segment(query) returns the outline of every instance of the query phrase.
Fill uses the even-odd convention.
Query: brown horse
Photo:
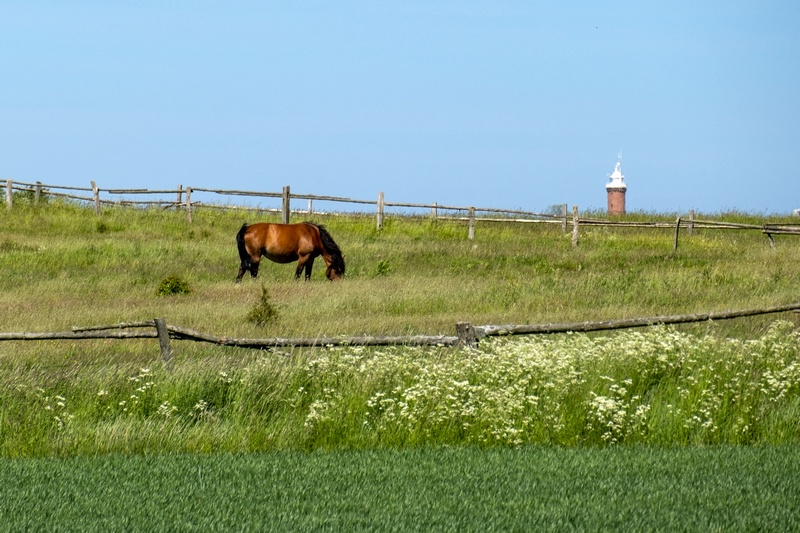
[[[260,261],[263,256],[276,263],[298,262],[294,278],[299,279],[302,271],[305,270],[305,279],[310,280],[314,259],[321,254],[327,266],[326,277],[332,281],[339,280],[344,276],[345,266],[342,253],[324,226],[306,222],[294,224],[257,223],[249,226],[245,223],[236,236],[241,265],[236,280],[238,284],[246,272],[250,272],[253,278],[257,277]]]

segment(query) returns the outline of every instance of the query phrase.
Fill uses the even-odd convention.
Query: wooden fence
[[[598,321],[528,325],[491,325],[475,326],[467,322],[456,323],[456,335],[323,337],[309,338],[244,338],[222,337],[178,326],[169,326],[163,318],[145,321],[86,327],[73,327],[71,331],[55,332],[18,332],[0,333],[0,341],[75,340],[100,339],[125,339],[158,338],[162,361],[170,369],[174,361],[170,339],[210,343],[214,345],[264,350],[286,347],[387,346],[393,345],[412,346],[439,346],[443,347],[462,346],[475,347],[482,338],[494,336],[503,336],[603,331],[651,326],[723,320],[760,315],[800,311],[800,302],[778,306],[756,309]]]
[[[187,223],[191,223],[194,209],[199,208],[236,209],[280,213],[282,223],[289,223],[292,213],[308,215],[329,213],[314,212],[313,202],[318,201],[362,205],[375,205],[376,229],[382,229],[387,208],[404,208],[429,211],[433,218],[464,221],[468,224],[468,239],[474,239],[476,221],[485,222],[543,223],[559,224],[565,234],[571,225],[573,247],[578,247],[580,226],[630,227],[674,229],[673,249],[678,249],[680,228],[684,228],[689,235],[696,229],[747,230],[758,230],[767,236],[772,247],[776,244],[772,235],[800,235],[800,224],[776,224],[757,225],[703,220],[695,220],[693,211],[689,212],[688,218],[678,217],[674,223],[666,222],[630,221],[584,218],[579,217],[578,205],[574,205],[570,217],[566,203],[560,206],[561,213],[557,215],[499,208],[451,206],[437,204],[386,202],[383,192],[379,192],[376,201],[340,197],[290,193],[290,186],[284,186],[281,192],[265,192],[184,187],[180,185],[175,189],[159,190],[137,189],[106,189],[98,187],[95,181],[91,181],[91,187],[75,187],[0,180],[6,192],[6,203],[8,210],[13,208],[14,191],[30,196],[34,203],[40,202],[44,196],[71,199],[89,203],[94,206],[96,214],[100,214],[102,206],[140,206],[185,209]],[[225,197],[280,198],[281,208],[252,208],[197,201],[197,192]],[[307,209],[291,209],[292,200],[307,200]],[[130,200],[127,196],[161,196],[156,200]],[[165,195],[172,195],[174,200],[163,199]],[[81,192],[89,192],[92,196],[76,194]],[[101,197],[101,193],[110,197]]]
[[[266,192],[188,187],[179,186],[171,190],[125,189],[102,189],[93,180],[90,187],[71,187],[44,184],[40,182],[28,183],[9,180],[0,180],[5,185],[7,209],[13,208],[13,191],[30,195],[35,203],[45,196],[72,199],[92,204],[99,215],[102,206],[154,206],[164,208],[177,208],[185,210],[188,224],[192,222],[193,211],[198,208],[238,209],[262,212],[281,213],[282,223],[289,223],[292,213],[306,215],[330,213],[314,212],[313,201],[375,206],[377,230],[382,228],[387,208],[427,209],[434,218],[465,220],[469,222],[470,235],[474,237],[474,225],[476,217],[483,213],[481,221],[547,222],[560,224],[566,230],[567,220],[566,205],[562,206],[562,215],[555,215],[519,210],[441,205],[435,202],[430,204],[394,202],[387,202],[383,192],[379,192],[376,200],[364,200],[341,197],[290,193],[290,186],[284,186],[281,192]],[[273,198],[281,200],[281,208],[252,208],[197,201],[197,192],[225,197]],[[101,192],[107,196],[125,197],[143,195],[155,195],[162,197],[157,200],[147,200],[124,198],[115,199],[101,196]],[[307,209],[291,209],[292,200],[307,200]],[[503,219],[492,219],[488,215],[502,215]],[[173,195],[174,200],[165,200],[164,195]],[[73,191],[91,193],[87,195],[77,194]],[[443,213],[461,213],[455,216]]]

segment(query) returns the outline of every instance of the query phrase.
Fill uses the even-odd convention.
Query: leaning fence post
[[[170,343],[169,333],[167,327],[166,322],[164,318],[156,318],[154,321],[158,336],[162,361],[167,369],[172,371],[173,363],[172,359],[173,355]]]
[[[378,231],[382,229],[384,214],[384,192],[379,192],[378,197],[377,204],[376,225]]]
[[[676,221],[674,236],[674,240],[673,249],[674,251],[677,250],[678,246],[679,235],[679,231],[681,223],[681,217],[678,217]]]
[[[769,240],[770,247],[773,249],[775,248],[775,242],[773,237],[772,234],[766,231],[766,225],[765,228],[764,232],[767,236]]]
[[[12,180],[8,179],[10,180],[6,180],[6,199],[7,209],[11,209],[13,205],[12,194]]]
[[[281,215],[283,224],[288,224],[290,221],[290,186],[284,186],[282,192],[282,213]]]
[[[578,246],[579,218],[578,215],[578,206],[573,204],[572,215],[573,220],[572,237],[572,247],[575,248]]]
[[[99,189],[97,186],[95,181],[91,181],[91,185],[93,193],[93,199],[95,207],[95,211],[98,216],[101,212],[100,205],[99,193]]]
[[[475,211],[474,207],[469,207],[469,223],[468,236],[469,240],[474,240],[475,236]]]
[[[474,328],[470,322],[458,322],[456,325],[456,329],[459,345],[470,347],[475,347],[478,343],[477,336]]]

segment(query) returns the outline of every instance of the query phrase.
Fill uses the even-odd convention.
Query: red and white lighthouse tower
[[[625,214],[625,196],[627,187],[625,183],[623,174],[621,170],[621,154],[620,152],[614,171],[610,177],[610,181],[606,185],[608,200],[608,208],[607,210],[609,215],[620,215]]]

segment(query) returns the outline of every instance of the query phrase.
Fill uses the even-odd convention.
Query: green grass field
[[[286,452],[240,455],[116,456],[70,459],[0,460],[0,521],[6,531],[62,530],[67,531],[621,531],[792,531],[800,528],[800,488],[793,475],[800,467],[800,447],[697,447],[678,449],[625,447],[568,449],[524,447],[484,450],[455,448],[311,453]]]
[[[796,462],[800,433],[800,337],[796,313],[594,334],[568,334],[483,340],[477,348],[356,348],[256,351],[173,340],[174,369],[162,367],[157,340],[8,341],[0,342],[0,478],[29,479],[27,495],[54,508],[49,517],[88,516],[80,505],[97,507],[96,527],[180,522],[187,507],[202,530],[213,524],[295,523],[299,529],[380,528],[399,513],[400,504],[420,504],[398,528],[462,529],[467,520],[498,529],[617,529],[771,529],[762,509],[778,508],[780,530],[792,529],[795,507],[781,499]],[[116,208],[101,212],[58,202],[32,207],[22,199],[0,214],[0,331],[51,331],[164,317],[171,324],[229,337],[298,337],[413,334],[454,335],[456,321],[491,324],[570,322],[753,308],[798,302],[800,251],[795,236],[777,236],[774,250],[759,231],[696,230],[673,252],[671,230],[584,227],[577,249],[559,226],[478,222],[475,240],[468,240],[465,223],[424,218],[389,217],[379,232],[370,216],[342,215],[320,217],[346,255],[347,275],[343,283],[327,283],[320,259],[310,283],[293,281],[293,266],[264,263],[258,279],[233,285],[238,265],[234,236],[243,222],[277,220],[236,211],[197,210],[190,226],[181,212]],[[117,491],[146,492],[158,482],[170,488],[173,479],[188,486],[177,509],[163,495],[154,498],[165,510],[152,516],[117,512],[129,497]],[[289,508],[262,515],[213,503],[286,488]],[[462,477],[462,515],[452,512],[457,501],[417,474],[410,464],[443,465],[442,478]],[[299,485],[265,475],[264,485],[252,485],[246,472],[228,479],[214,469],[295,472]],[[21,501],[1,506],[16,529],[41,528]],[[792,221],[728,212],[701,218],[764,224]],[[356,475],[349,489],[378,500],[359,503],[339,482]],[[75,497],[72,476],[85,476],[88,493]],[[537,483],[502,485],[519,471]],[[675,215],[632,214],[629,218],[675,220]],[[205,468],[212,469],[211,482],[191,478]],[[169,295],[164,281],[189,291]],[[109,493],[108,511],[95,495]],[[117,470],[97,481],[93,471]],[[625,498],[642,485],[641,500]],[[531,470],[550,472],[553,478],[537,478]],[[757,486],[766,498],[751,497]],[[54,529],[87,529],[65,524]]]

